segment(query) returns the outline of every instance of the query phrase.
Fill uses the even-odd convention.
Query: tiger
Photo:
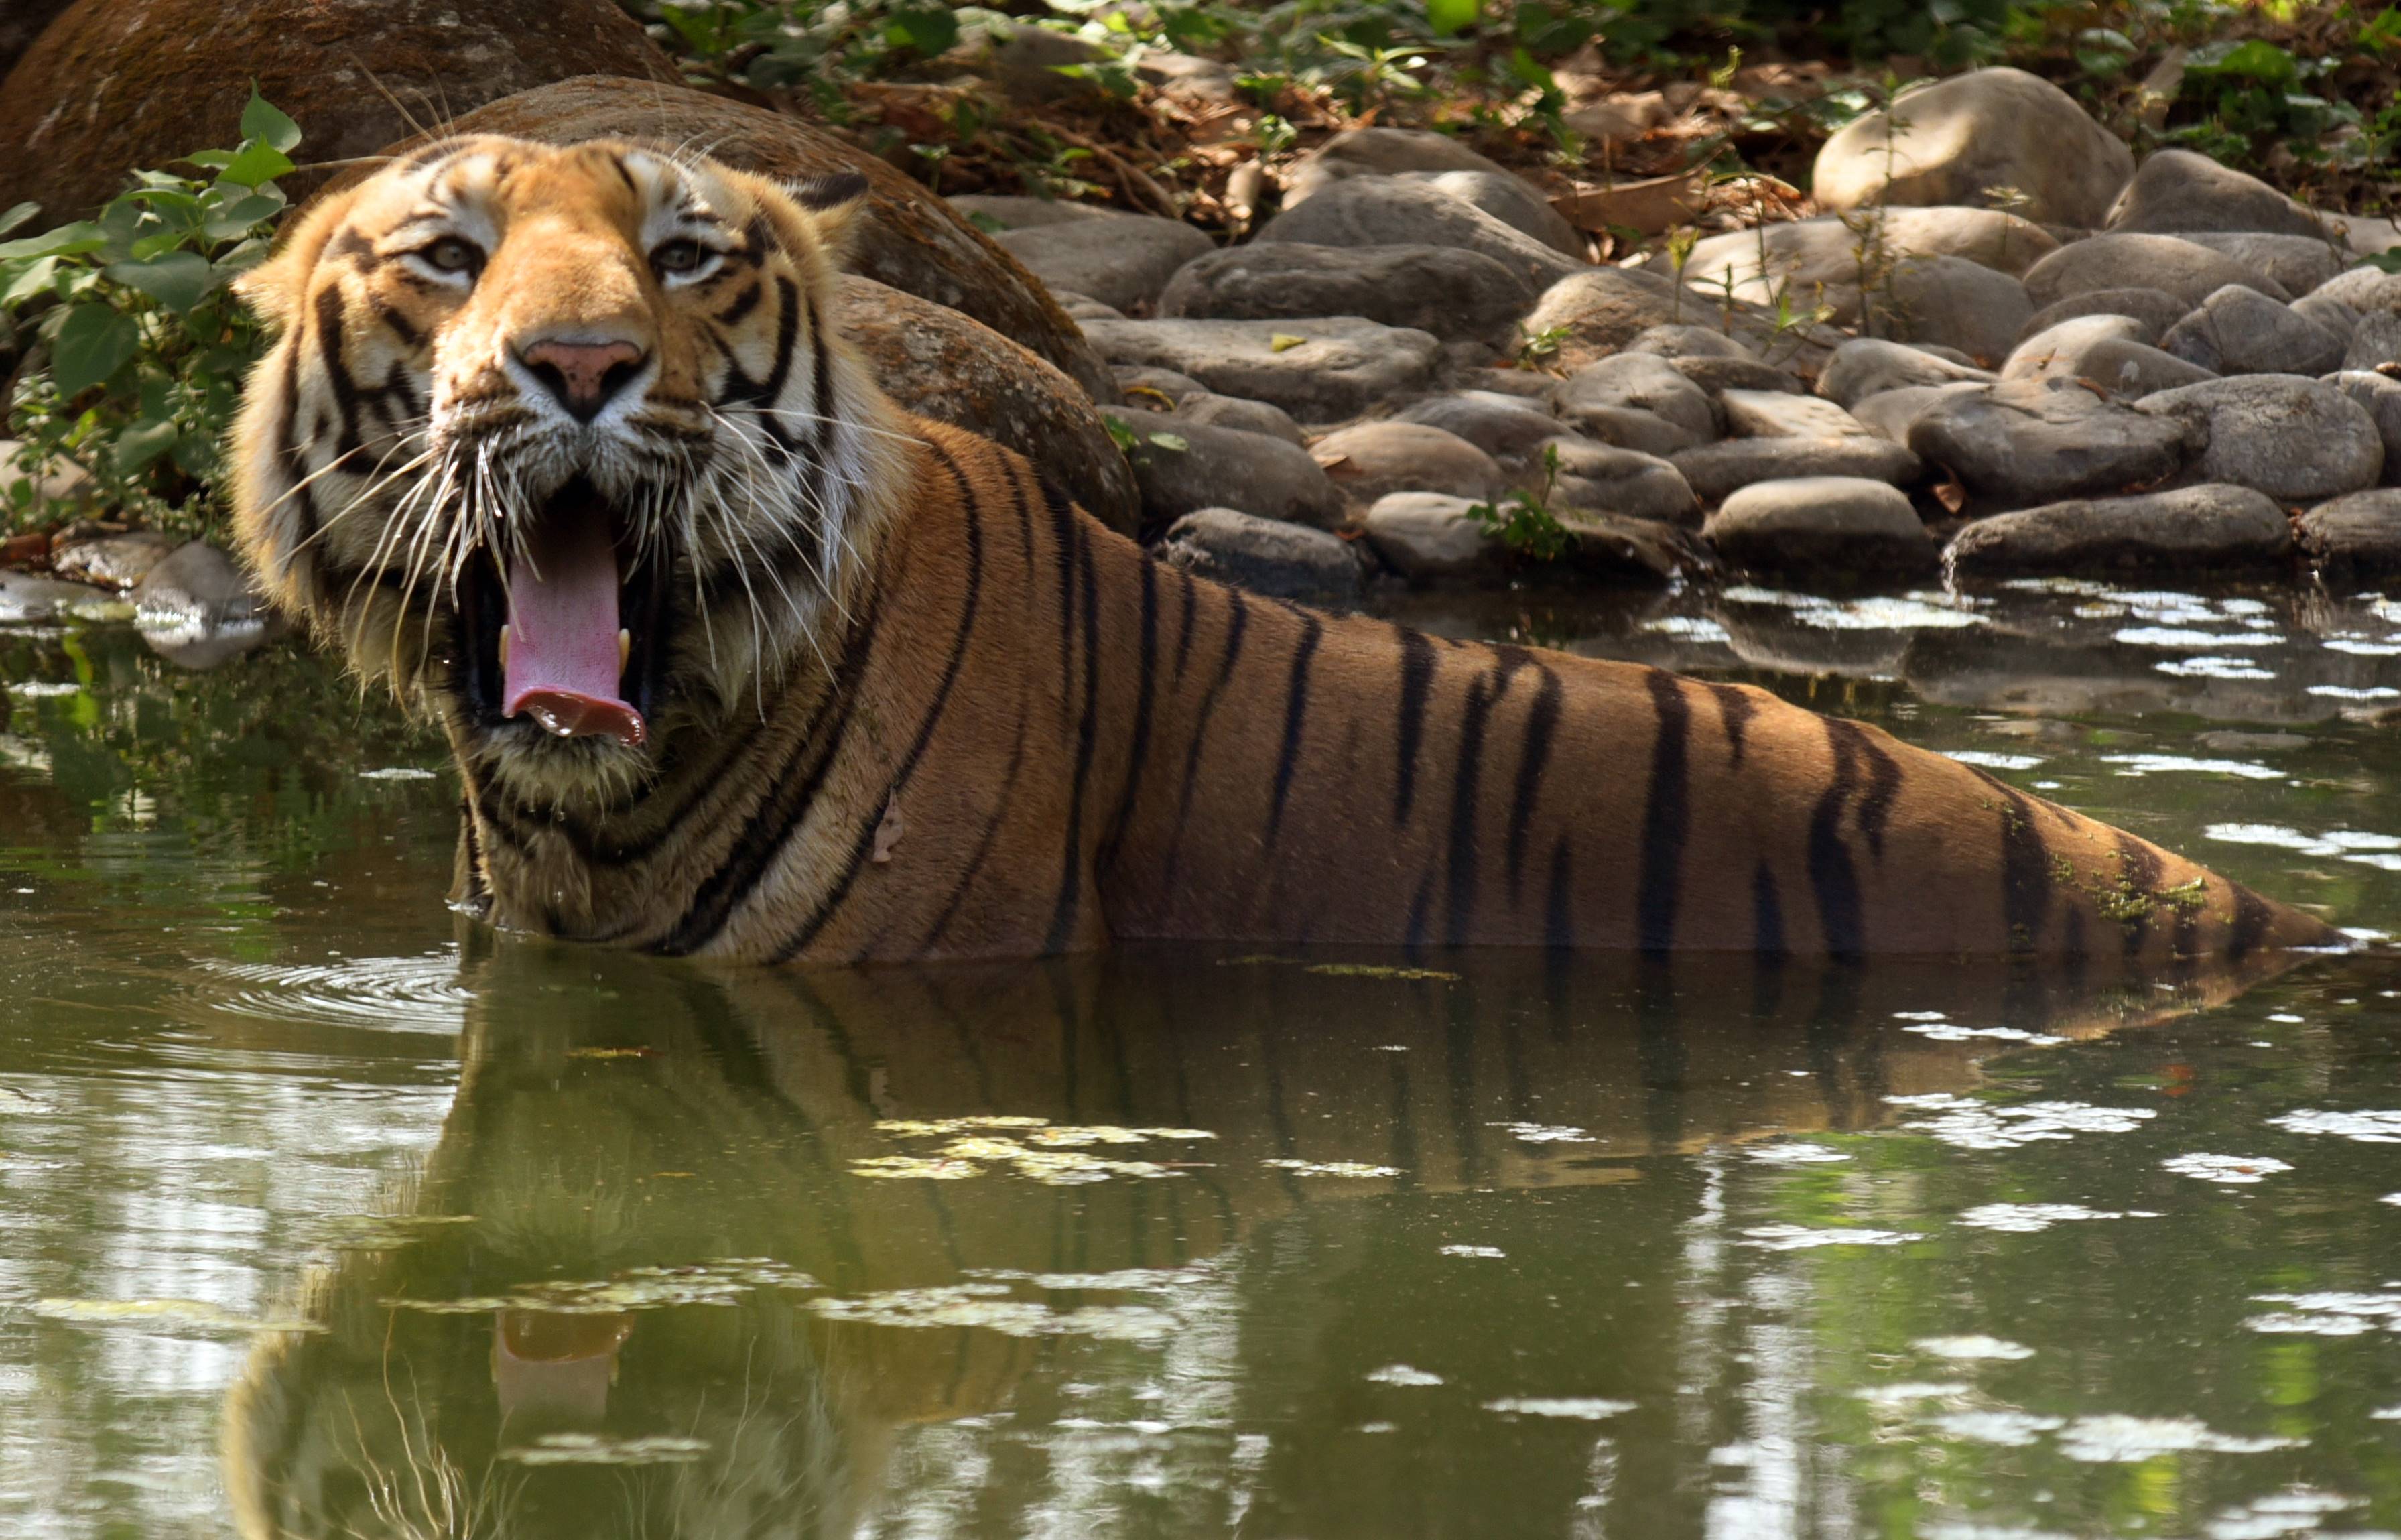
[[[1141,939],[1427,949],[1495,945],[1757,957],[2021,956],[2138,967],[2341,944],[2329,925],[2139,839],[1861,723],[1812,713],[1755,687],[1318,612],[1204,581],[1104,528],[1009,450],[892,406],[837,327],[835,275],[867,194],[855,173],[789,186],[662,143],[463,137],[427,144],[317,202],[239,287],[274,337],[250,378],[232,444],[236,539],[272,601],[440,726],[462,788],[457,907],[505,930],[750,965],[1031,957]]]

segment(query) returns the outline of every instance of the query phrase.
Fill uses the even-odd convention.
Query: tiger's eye
[[[653,265],[663,273],[688,273],[698,269],[705,262],[709,254],[698,241],[688,239],[678,239],[664,242],[652,252]]]
[[[479,265],[481,254],[473,244],[459,237],[445,237],[435,241],[422,252],[423,258],[436,269],[446,272],[470,272]]]

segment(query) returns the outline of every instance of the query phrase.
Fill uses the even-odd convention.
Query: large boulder
[[[2307,295],[2338,275],[2350,259],[2347,254],[2320,236],[2253,231],[2181,231],[2177,237],[2216,250],[2266,274],[2294,296]]]
[[[1938,386],[1962,382],[1989,383],[1994,377],[1985,371],[1960,364],[1917,348],[1885,339],[1858,338],[1839,346],[1817,380],[1817,393],[1846,409],[1873,395],[1900,389]]]
[[[1701,507],[1691,487],[1673,464],[1658,457],[1570,436],[1557,436],[1545,442],[1544,450],[1556,455],[1557,479],[1547,502],[1554,512],[1636,518],[1679,525],[1698,525]]]
[[[1309,451],[1343,495],[1352,514],[1362,514],[1385,494],[1396,491],[1429,491],[1486,501],[1499,494],[1505,479],[1496,461],[1477,447],[1442,429],[1419,423],[1384,419],[1355,424],[1319,440]]]
[[[2145,286],[2167,291],[2190,306],[2198,306],[2212,293],[2230,284],[2246,285],[2280,300],[2289,300],[2290,293],[2255,267],[2212,248],[2165,234],[2115,233],[2096,236],[2066,245],[2029,268],[2024,282],[2029,298],[2036,307],[2049,307],[2068,296],[2088,291]]]
[[[1157,554],[1169,565],[1270,598],[1319,603],[1350,604],[1360,598],[1363,575],[1360,560],[1345,540],[1324,531],[1222,507],[1207,507],[1183,516],[1168,531]]]
[[[76,0],[27,49],[0,85],[0,210],[30,199],[56,222],[85,216],[121,187],[131,169],[162,167],[199,148],[230,144],[253,86],[298,122],[306,135],[301,159],[320,165],[370,158],[425,123],[444,124],[499,98],[578,76],[605,75],[676,91],[677,69],[612,0]],[[286,191],[303,194],[319,179],[306,173],[285,180]]]
[[[1562,423],[1534,402],[1481,389],[1426,398],[1395,414],[1394,421],[1423,424],[1450,433],[1483,450],[1505,468],[1524,468],[1537,461],[1542,446],[1561,432]]]
[[[2125,185],[2106,216],[2108,229],[2133,232],[2243,231],[2285,233],[2325,239],[2326,232],[2315,215],[2265,183],[2191,151],[2166,149],[2151,155]]]
[[[2365,409],[2375,423],[2384,447],[2384,480],[2388,483],[2401,482],[2401,381],[2377,372],[2347,370],[2326,377],[2325,383],[2340,390]]]
[[[2292,543],[2289,524],[2274,501],[2259,491],[2237,486],[2207,484],[2122,498],[2059,502],[1976,521],[1954,538],[1947,554],[1952,570],[1965,576],[2077,573],[2235,571],[2280,569],[2288,561]]]
[[[1914,343],[1947,348],[1982,361],[1996,362],[2007,355],[2033,309],[2023,284],[2014,277],[1956,256],[1915,258],[1898,265],[1884,283],[1862,297],[1862,317],[1871,334]]]
[[[2038,226],[2022,217],[1985,208],[1892,208],[1882,211],[1778,223],[1707,237],[1694,244],[1682,269],[1685,283],[1714,295],[1730,282],[1738,298],[1773,305],[1779,289],[1789,291],[1796,303],[1823,301],[1835,307],[1837,320],[1848,324],[1858,317],[1862,291],[1879,287],[1887,273],[1914,262],[1938,257],[1960,258],[2015,277],[2059,247],[2059,241]],[[1665,254],[1651,257],[1646,269],[1657,273],[1673,272]]]
[[[1082,387],[1031,351],[962,313],[859,276],[840,277],[840,329],[862,351],[885,394],[912,412],[969,430],[1016,450],[1103,522],[1125,534],[1135,531],[1142,505],[1134,476]]]
[[[1081,294],[1123,312],[1150,307],[1182,266],[1214,250],[1213,241],[1197,227],[1157,216],[1079,207],[1082,217],[1001,231],[993,238],[1054,292]]]
[[[793,182],[841,171],[861,172],[871,184],[867,206],[855,225],[845,266],[869,279],[966,314],[1063,371],[1098,402],[1117,400],[1115,381],[1059,306],[1022,265],[948,204],[883,161],[789,117],[676,86],[589,76],[505,97],[461,117],[457,131],[505,134],[554,144],[613,136],[654,141],[677,147],[705,145],[714,158],[741,170]]]
[[[1270,402],[1304,422],[1331,422],[1356,416],[1374,406],[1424,391],[1441,359],[1441,342],[1430,333],[1387,326],[1355,316],[1300,321],[1166,320],[1090,322],[1084,331],[1092,347],[1111,363],[1169,369],[1199,380],[1214,392]]]
[[[1921,457],[1946,467],[1975,495],[2001,508],[2024,507],[2085,495],[2115,493],[2173,474],[2207,439],[2205,427],[2122,406],[2069,379],[2008,381],[1941,399],[1917,417],[1908,433],[1908,447]]]
[[[2120,288],[2090,289],[2066,295],[2034,311],[2021,330],[2020,341],[2037,335],[2064,322],[2092,315],[2120,315],[2135,320],[2140,326],[2139,340],[2152,344],[2193,308],[2191,302],[2156,287],[2135,286]]]
[[[1845,433],[1818,437],[1780,436],[1730,439],[1675,453],[1669,461],[1703,502],[1717,502],[1746,487],[1767,482],[1820,478],[1868,479],[1897,487],[1918,480],[1924,470],[1919,457],[1900,442],[1862,433]]]
[[[2039,223],[2088,227],[2099,226],[2135,169],[2131,152],[2056,86],[2014,68],[1990,68],[1963,75],[1900,95],[1889,108],[1865,113],[1830,139],[1816,160],[1812,191],[1821,207],[1837,212],[1883,204],[1964,205],[1981,201],[1992,186],[2013,186],[2027,199],[2019,212]]]
[[[2316,565],[2320,576],[2331,588],[2345,589],[2382,584],[2401,574],[2401,488],[2385,488],[2353,493],[2321,503],[2302,516],[2296,530],[2299,544]]]
[[[1431,333],[1447,340],[1487,339],[1505,334],[1534,300],[1533,286],[1503,264],[1481,252],[1436,244],[1340,247],[1286,242],[1256,242],[1201,254],[1185,265],[1159,297],[1157,314],[1171,318],[1289,319],[1348,315]]]
[[[1430,131],[1383,127],[1371,127],[1342,131],[1297,160],[1284,175],[1283,206],[1289,211],[1326,187],[1353,177],[1411,172],[1482,172],[1507,174],[1503,167],[1448,136]]]
[[[1588,435],[1603,443],[1662,456],[1721,437],[1717,410],[1707,393],[1664,358],[1650,354],[1623,353],[1601,360],[1568,378],[1557,394],[1558,414]]]
[[[1507,552],[1487,525],[1473,516],[1474,500],[1438,493],[1404,491],[1381,497],[1368,511],[1363,524],[1365,542],[1387,565],[1413,583],[1447,579],[1491,579],[1502,573]]]
[[[2133,317],[2095,314],[2065,321],[2020,343],[2004,363],[2000,374],[2005,380],[2061,378],[2090,381],[2122,398],[2133,399],[2216,377],[2212,369],[2143,342],[2143,323]]]
[[[1703,539],[1729,561],[1749,570],[1833,579],[1928,571],[1936,566],[1938,550],[1904,493],[1884,482],[1860,478],[1821,476],[1759,483],[1734,492],[1703,527]]]
[[[2335,370],[2345,362],[2346,341],[2288,307],[2245,286],[2230,285],[2213,293],[2202,307],[2182,319],[2161,338],[2161,349],[2211,372],[2227,375],[2284,373],[2315,377]]]
[[[1777,330],[1773,310],[1736,296],[1732,301],[1676,284],[1669,276],[1640,269],[1600,266],[1580,268],[1548,286],[1520,324],[1528,336],[1545,336],[1555,344],[1554,363],[1571,369],[1581,368],[1628,347],[1650,329],[1660,326],[1694,327],[1722,332],[1803,375],[1815,375],[1831,352],[1832,339],[1820,339],[1813,328]]]
[[[1537,289],[1584,268],[1586,265],[1476,207],[1425,182],[1387,176],[1350,178],[1320,190],[1298,209],[1289,209],[1269,222],[1256,237],[1259,241],[1348,247],[1413,244],[1458,247],[1485,254]]]
[[[2383,444],[2371,413],[2337,386],[2292,376],[2257,375],[2202,382],[2147,397],[2138,405],[2140,412],[2184,424],[2189,433],[2206,436],[2206,448],[2192,468],[2199,478],[2254,488],[2285,502],[2311,502],[2376,486],[2383,467]]]
[[[1490,170],[1406,171],[1394,175],[1421,183],[1468,203],[1579,262],[1585,254],[1582,236],[1534,185],[1513,173]]]
[[[1129,455],[1141,492],[1144,531],[1164,529],[1188,514],[1212,506],[1230,507],[1261,517],[1332,529],[1342,522],[1345,507],[1341,494],[1305,448],[1265,434],[1186,421],[1110,406],[1102,411],[1132,434],[1134,445]]]

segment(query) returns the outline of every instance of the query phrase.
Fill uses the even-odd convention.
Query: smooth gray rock
[[[1171,92],[1187,95],[1215,103],[1237,104],[1240,99],[1237,70],[1219,61],[1173,51],[1145,49],[1134,62],[1134,71],[1138,79]]]
[[[1345,511],[1342,495],[1306,449],[1268,435],[1181,421],[1176,417],[1103,407],[1104,414],[1132,430],[1138,443],[1127,455],[1140,489],[1144,529],[1161,529],[1203,507],[1232,506],[1258,516],[1329,529],[1340,524]],[[1185,446],[1180,449],[1155,441],[1161,435]]]
[[[2063,247],[2030,268],[2024,281],[2030,301],[2037,307],[2047,307],[2073,295],[2105,289],[2148,287],[2163,290],[2193,305],[2200,305],[2212,292],[2230,284],[2244,284],[2283,301],[2291,294],[2256,268],[2205,246],[2167,235],[2145,233],[2102,234]]]
[[[2140,412],[2206,435],[2206,447],[2191,466],[2197,478],[2254,488],[2284,502],[2310,502],[2375,486],[2383,468],[2383,444],[2369,412],[2342,391],[2315,379],[2264,374],[2209,381],[2149,396],[2137,405]]]
[[[1359,515],[1389,492],[1426,490],[1484,502],[1500,494],[1505,476],[1491,456],[1458,435],[1420,423],[1387,419],[1358,423],[1320,439],[1308,451],[1343,496],[1351,514]]]
[[[267,607],[231,555],[207,542],[196,540],[181,544],[149,569],[132,592],[138,623],[146,628],[186,622],[211,627],[261,620]]]
[[[2139,341],[2141,323],[2132,317],[2094,315],[2067,320],[2021,344],[2001,369],[2002,379],[2065,379],[2091,381],[2127,401],[2216,377],[2213,371]]]
[[[1945,556],[1952,570],[1962,576],[2126,572],[2240,571],[2281,569],[2289,559],[2292,537],[2284,513],[2270,497],[2249,488],[2223,485],[2201,485],[2135,496],[2061,502],[1985,518],[1969,525],[1954,539]]]
[[[1676,453],[1668,459],[1704,502],[1718,502],[1741,488],[1763,482],[1817,477],[1862,478],[1898,486],[1915,481],[1924,472],[1920,458],[1905,446],[1861,433],[1818,439],[1784,438],[1731,439]]]
[[[1869,292],[1862,301],[1863,322],[1870,334],[1902,341],[1953,348],[1973,359],[1995,362],[2006,356],[2034,309],[2024,284],[2016,278],[1959,257],[1915,258],[1897,265],[1886,282]]]
[[[1653,355],[1629,353],[1605,359],[1570,377],[1557,390],[1557,414],[1599,441],[1653,454],[1666,454],[1711,441],[1720,435],[1716,413],[1707,394],[1664,359]]]
[[[1461,388],[1507,396],[1535,404],[1546,412],[1557,383],[1551,376],[1532,369],[1507,367],[1477,367],[1460,370],[1459,382]]]
[[[1374,406],[1425,390],[1442,357],[1440,340],[1421,331],[1388,327],[1362,318],[1339,317],[1302,321],[1159,320],[1090,323],[1083,329],[1094,351],[1110,363],[1167,368],[1193,378],[1216,393],[1269,401],[1304,422],[1336,421],[1357,415]],[[1299,338],[1297,345],[1279,345],[1278,337]]]
[[[2361,315],[2346,342],[2340,366],[2347,370],[2374,370],[2380,366],[2401,363],[2401,313],[2389,310],[2373,310]]]
[[[129,533],[81,541],[52,551],[52,574],[59,580],[128,591],[137,585],[151,569],[182,543],[172,537],[152,530],[135,530]]]
[[[1676,324],[1728,330],[1746,343],[1764,343],[1772,335],[1771,318],[1758,307],[1738,301],[1729,311],[1722,303],[1690,290],[1679,291],[1668,278],[1639,269],[1603,266],[1587,268],[1561,279],[1547,288],[1520,324],[1528,336],[1553,334],[1560,339],[1554,362],[1573,370],[1615,354],[1653,326]],[[1826,348],[1788,337],[1777,342],[1779,359],[1799,363],[1811,373],[1821,364]]]
[[[1365,176],[1338,181],[1314,193],[1298,208],[1288,207],[1259,232],[1257,241],[1347,247],[1418,244],[1454,247],[1483,253],[1539,290],[1587,266],[1477,208],[1424,183],[1388,176]]]
[[[1175,406],[1176,420],[1260,433],[1297,446],[1305,445],[1305,435],[1290,415],[1269,403],[1222,395],[1203,391],[1186,395]]]
[[[2204,428],[2119,405],[2068,380],[2010,380],[1939,402],[1921,414],[1909,430],[1909,447],[1924,459],[1946,467],[1977,497],[2002,507],[2025,507],[2079,496],[2112,494],[2173,474],[2206,443]]]
[[[2182,231],[2180,238],[2212,248],[2268,275],[2295,296],[2305,296],[2336,276],[2350,260],[2347,253],[2320,236],[2253,231]]]
[[[1147,408],[1155,406],[1172,408],[1191,395],[1210,393],[1207,387],[1189,376],[1173,370],[1142,365],[1111,365],[1111,372],[1130,404]]]
[[[1506,468],[1530,463],[1544,443],[1562,432],[1562,423],[1547,411],[1525,399],[1486,391],[1467,391],[1418,402],[1395,415],[1394,421],[1421,424],[1450,433],[1483,450]]]
[[[1757,392],[1729,391],[1719,398],[1729,437],[1811,439],[1865,434],[1868,431],[1855,417],[1835,403],[1821,398]]]
[[[2191,231],[2265,231],[2325,238],[2324,228],[2313,214],[2258,179],[2223,166],[2195,152],[2173,149],[2157,152],[2145,160],[2114,200],[2104,222],[2111,231],[2170,233]]]
[[[1560,526],[1574,537],[1574,546],[1561,563],[1583,584],[1657,585],[1673,580],[1681,571],[1708,565],[1687,530],[1656,520],[1571,509],[1558,510]]]
[[[1419,172],[1481,172],[1506,174],[1504,168],[1453,138],[1432,131],[1382,127],[1371,127],[1342,131],[1296,161],[1284,177],[1283,205],[1289,211],[1328,186],[1350,178]]]
[[[2022,214],[2043,225],[2097,227],[2133,172],[2133,157],[2122,142],[2097,124],[2060,88],[2024,71],[2003,67],[1974,71],[1903,93],[1887,108],[1864,113],[1832,137],[1816,158],[1811,190],[1821,207],[1837,212],[1890,204],[1976,206],[1996,185],[2015,187],[2028,199]]]
[[[1183,516],[1169,529],[1157,554],[1169,565],[1268,597],[1307,602],[1351,604],[1360,598],[1363,576],[1361,566],[1350,544],[1332,533],[1226,508],[1211,506]]]
[[[1958,380],[1938,385],[1913,386],[1881,392],[1859,400],[1850,411],[1872,433],[1899,446],[1906,446],[1910,430],[1919,417],[1937,403],[1961,393],[1976,392],[1990,380]]]
[[[1157,312],[1163,317],[1241,319],[1303,319],[1325,316],[1359,316],[1388,325],[1418,329],[1445,339],[1489,338],[1505,335],[1535,300],[1533,286],[1500,262],[1479,252],[1448,246],[1413,245],[1340,247],[1283,242],[1257,242],[1202,254],[1176,272],[1159,298]]]
[[[2319,293],[2305,295],[2292,303],[2293,310],[2342,340],[2348,349],[2363,318],[2361,312],[2350,305]]]
[[[1365,539],[1377,555],[1404,577],[1415,582],[1498,576],[1506,551],[1485,527],[1468,515],[1473,500],[1430,492],[1396,492],[1382,498],[1370,508],[1364,522]]]
[[[2141,341],[2154,346],[2164,333],[2193,308],[2191,303],[2164,290],[2151,287],[2093,289],[2063,296],[2033,313],[2020,332],[2021,342],[2066,321],[2095,314],[2122,315],[2135,320],[2142,326]]]
[[[2230,285],[2212,293],[2199,309],[2180,320],[2161,340],[2161,349],[2205,370],[2226,375],[2274,374],[2322,375],[2344,364],[2345,342],[2284,305],[2247,287]]]
[[[1877,338],[1857,338],[1838,347],[1818,379],[1817,393],[1849,410],[1876,393],[1901,389],[1949,384],[1963,381],[1990,382],[1995,377],[1989,372],[1953,363],[1905,344]]]
[[[1215,247],[1206,233],[1178,221],[1124,213],[1104,213],[1101,218],[1072,220],[1003,231],[993,237],[1050,289],[1082,294],[1124,312],[1150,306],[1178,269]]]
[[[2389,274],[2377,268],[2364,264],[2345,270],[2312,291],[2314,296],[2339,300],[2363,314],[2376,310],[2401,310],[2401,274]]]
[[[1704,238],[1695,243],[1683,268],[1684,282],[1714,297],[1730,283],[1736,297],[1770,307],[1785,293],[1797,305],[1823,302],[1833,308],[1838,323],[1858,322],[1862,294],[1882,290],[1898,272],[1959,259],[2013,277],[2058,247],[2058,241],[2028,219],[1983,208],[1896,208],[1770,224]],[[1664,253],[1647,262],[1647,270],[1670,277],[1675,269]]]
[[[1716,395],[1730,390],[1800,394],[1805,390],[1801,380],[1791,374],[1763,360],[1702,356],[1669,358],[1669,365],[1707,393]]]
[[[2347,370],[2326,377],[2325,382],[2341,391],[2369,413],[2385,450],[2383,478],[2386,483],[2401,483],[2401,380],[2375,372]]]
[[[2299,545],[2316,566],[2319,576],[2330,588],[2344,590],[2383,584],[2401,573],[2401,488],[2384,488],[2349,494],[2322,503],[2301,516],[2296,531]]]
[[[1703,527],[1703,539],[1731,562],[1749,570],[1828,577],[1847,577],[1926,571],[1935,567],[1939,553],[1905,493],[1881,481],[1839,475],[1762,482],[1735,491]]]
[[[83,584],[67,582],[26,572],[0,570],[0,625],[44,623],[72,614],[79,605],[111,603],[117,597],[107,590]]]
[[[1391,173],[1402,179],[1418,182],[1470,204],[1580,263],[1584,260],[1585,248],[1582,236],[1554,207],[1539,189],[1515,173],[1498,170],[1420,170]]]
[[[1755,361],[1758,355],[1745,344],[1712,328],[1690,323],[1651,325],[1624,345],[1623,352],[1653,354],[1673,361],[1701,358]]]
[[[1546,441],[1545,447],[1557,451],[1558,477],[1549,502],[1555,511],[1568,510],[1696,526],[1700,517],[1700,503],[1683,475],[1667,461],[1645,453],[1562,435]]]
[[[1078,322],[1090,320],[1127,320],[1124,312],[1090,296],[1068,290],[1054,290],[1051,296],[1065,313]]]

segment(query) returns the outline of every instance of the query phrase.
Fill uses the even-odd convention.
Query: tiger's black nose
[[[640,372],[647,356],[643,351],[628,341],[592,343],[544,340],[524,350],[518,357],[528,369],[569,413],[580,421],[589,421]]]

